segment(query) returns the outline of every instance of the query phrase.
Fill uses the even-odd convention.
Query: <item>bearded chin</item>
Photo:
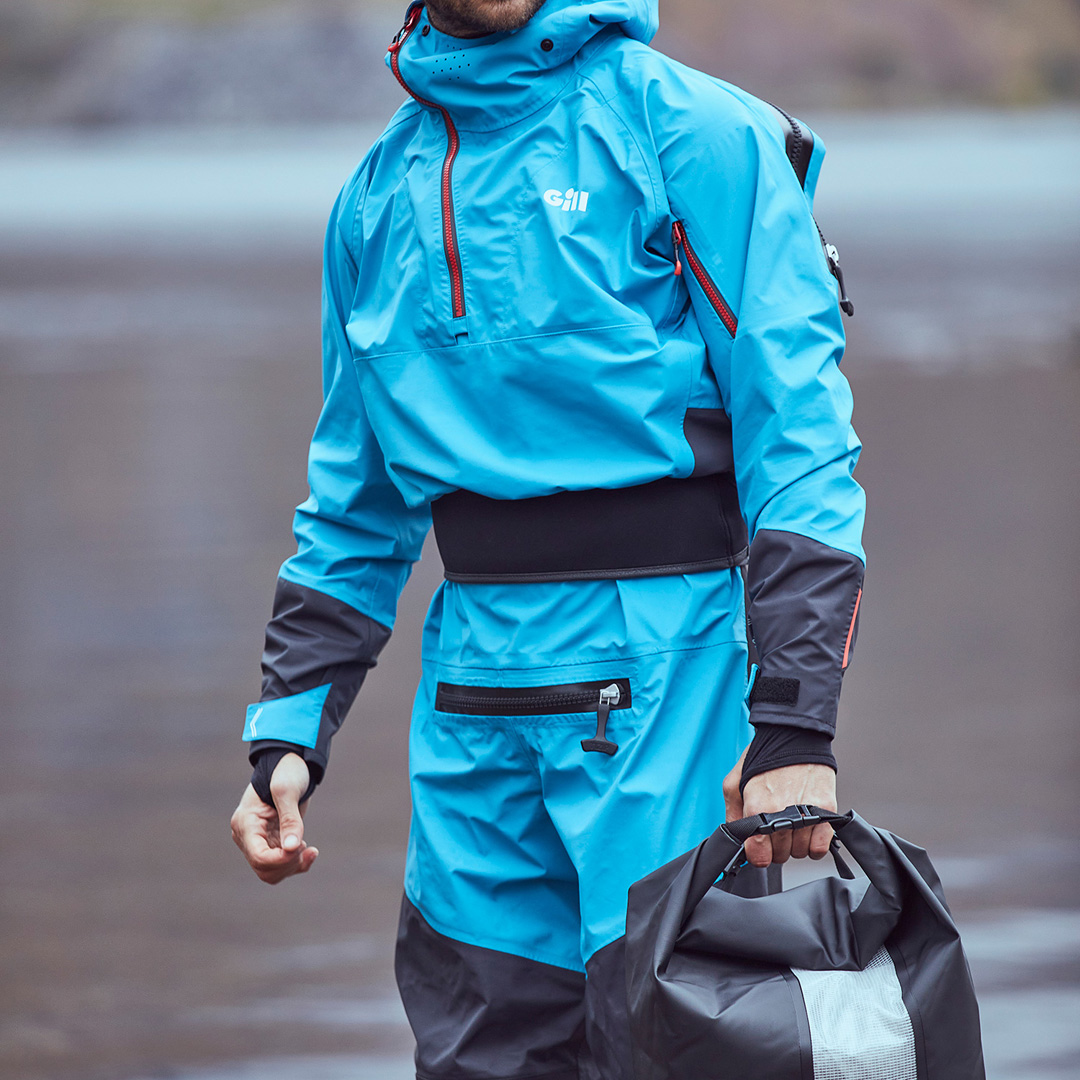
[[[526,25],[546,0],[442,0],[428,0],[427,6],[435,16],[435,21],[450,34],[480,35],[517,30]]]

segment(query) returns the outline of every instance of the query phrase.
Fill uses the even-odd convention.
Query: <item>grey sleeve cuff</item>
[[[276,703],[267,709],[259,724],[258,737],[251,740],[251,764],[256,765],[260,750],[270,747],[284,747],[300,754],[308,764],[317,783],[322,780],[328,761],[331,743],[367,674],[390,637],[390,629],[333,597],[279,577],[272,616],[266,630],[266,642],[262,660],[263,679],[260,703]],[[300,703],[320,690],[324,692],[317,713],[305,718],[311,729],[299,730],[286,706],[290,702]]]
[[[750,699],[752,722],[791,726],[831,736],[834,731],[842,678],[854,652],[864,571],[860,558],[791,531],[761,530],[751,544],[748,572],[749,615],[753,641],[760,659],[760,671]]]

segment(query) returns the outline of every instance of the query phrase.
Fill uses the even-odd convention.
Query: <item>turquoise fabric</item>
[[[249,705],[246,712],[246,720],[242,739],[246,742],[258,740],[280,740],[311,748],[316,745],[322,711],[332,684],[328,683],[311,690],[287,697]]]
[[[323,356],[325,405],[310,448],[310,497],[296,512],[297,554],[282,567],[282,577],[333,596],[389,627],[393,625],[396,601],[430,525],[429,501],[457,487],[507,499],[689,476],[696,461],[682,430],[687,407],[724,408],[733,422],[736,477],[751,538],[760,528],[795,532],[862,558],[863,493],[851,475],[861,447],[850,424],[852,397],[838,366],[844,344],[836,285],[827,268],[807,198],[786,157],[781,129],[771,108],[735,87],[685,67],[647,47],[658,21],[655,0],[550,0],[522,31],[471,40],[447,38],[422,18],[398,52],[402,76],[414,92],[446,109],[461,142],[450,184],[467,313],[455,319],[443,235],[442,181],[449,135],[441,112],[409,100],[398,112],[339,195],[327,233]],[[672,225],[684,221],[689,240],[740,322],[733,339],[690,272],[676,276]],[[824,149],[817,139],[807,186],[813,193]],[[572,188],[580,199],[555,199]]]
[[[724,818],[722,779],[751,737],[745,704],[746,646],[739,572],[721,571],[687,576],[514,587],[442,585],[433,600],[424,636],[423,675],[413,715],[410,749],[413,809],[405,892],[435,930],[461,941],[580,971],[595,952],[624,933],[626,894],[629,884],[704,839]],[[633,706],[611,712],[607,735],[620,746],[615,756],[583,752],[580,744],[596,727],[596,713],[505,717],[452,715],[434,710],[436,682],[499,687],[545,686],[611,678],[630,679]]]

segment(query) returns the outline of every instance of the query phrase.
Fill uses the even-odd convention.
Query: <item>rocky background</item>
[[[380,119],[396,106],[401,95],[377,58],[401,20],[405,0],[5,0],[0,7],[0,126],[183,123],[262,124]],[[1076,0],[663,0],[660,49],[793,108],[905,108],[950,105],[1027,106],[1080,99],[1080,2]]]

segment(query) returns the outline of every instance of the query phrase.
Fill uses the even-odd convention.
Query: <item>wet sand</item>
[[[229,840],[227,820],[247,776],[239,736],[244,706],[256,696],[258,657],[278,563],[290,553],[290,508],[304,497],[304,453],[318,407],[318,254],[181,252],[23,250],[0,255],[0,661],[0,1076],[20,1080],[228,1077],[407,1077],[411,1041],[392,985],[391,961],[408,817],[405,747],[410,698],[417,679],[420,619],[440,571],[430,549],[403,595],[397,632],[337,741],[327,784],[311,805],[308,830],[322,855],[311,876],[271,889],[256,881]],[[953,279],[914,250],[884,260],[872,243],[848,249],[871,311],[855,322],[846,368],[857,395],[856,425],[867,447],[858,474],[869,495],[869,573],[859,648],[844,691],[840,729],[841,803],[931,849],[970,941],[995,1080],[1060,1080],[1080,1074],[1080,1042],[1073,1022],[1080,1006],[1080,855],[1075,840],[1080,623],[1080,344],[1061,340],[984,364],[912,361],[874,313],[903,281],[912,311]],[[1058,252],[1051,267],[1047,281],[1075,291],[1076,256]],[[1029,271],[1002,257],[991,267],[1006,291]]]

